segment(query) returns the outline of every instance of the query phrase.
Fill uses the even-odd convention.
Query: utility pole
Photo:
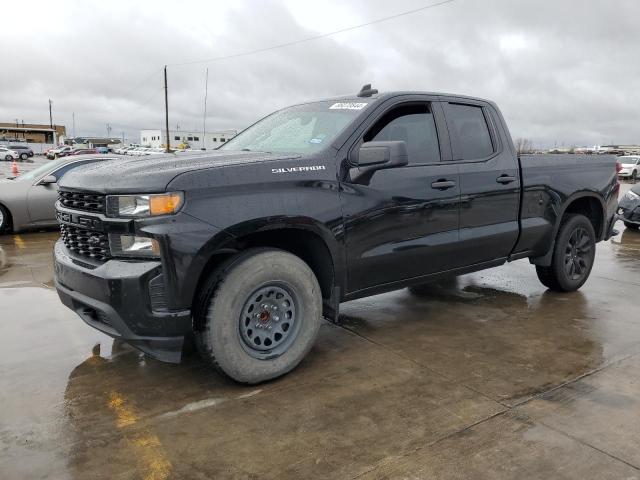
[[[75,139],[76,134],[75,131],[75,112],[72,112],[72,134]]]
[[[122,135],[122,146],[124,146],[125,142],[125,133],[123,130]]]
[[[49,105],[50,123],[50,128],[53,129],[52,114],[52,102],[50,98],[49,100]]]
[[[165,116],[166,138],[166,152],[169,153],[171,152],[170,143],[169,129],[168,102],[168,97],[167,74],[167,67],[165,64],[164,69],[164,78],[165,100]]]
[[[205,85],[204,108],[203,122],[202,145],[202,149],[205,150],[205,146],[206,126],[207,104],[208,86],[208,67],[206,70]]]

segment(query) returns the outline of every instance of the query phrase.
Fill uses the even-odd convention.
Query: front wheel
[[[563,220],[558,233],[550,266],[536,266],[537,277],[550,290],[561,292],[569,292],[577,290],[585,283],[589,276],[595,259],[595,231],[589,219],[582,215],[575,214],[566,216]]]
[[[29,156],[28,155],[27,153],[22,153],[21,155],[20,153],[20,158],[22,161],[27,160]]]
[[[6,155],[5,157],[5,161],[12,161],[13,159],[14,158],[10,155]]]
[[[295,368],[311,348],[317,336],[322,318],[322,303],[320,287],[314,273],[304,261],[288,252],[272,249],[251,249],[229,260],[211,275],[201,294],[196,306],[196,344],[203,359],[238,382],[254,384],[278,377]]]
[[[9,229],[10,220],[10,216],[8,210],[2,205],[0,205],[0,235]]]

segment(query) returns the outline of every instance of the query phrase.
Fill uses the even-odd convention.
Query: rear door
[[[411,100],[391,101],[380,107],[360,132],[351,150],[357,150],[364,141],[406,141],[410,164],[403,167],[377,171],[367,184],[345,182],[340,190],[345,224],[349,293],[440,271],[447,268],[449,257],[455,250],[458,238],[458,211],[459,193],[458,166],[449,162],[451,154],[446,126],[440,104],[421,96],[410,96]]]
[[[518,223],[520,182],[517,160],[507,141],[505,132],[495,109],[489,104],[477,101],[462,99],[458,102],[449,100],[443,104],[451,141],[453,161],[459,165],[460,193],[460,224],[459,251],[456,259],[458,266],[467,266],[507,257],[516,243],[519,231]]]

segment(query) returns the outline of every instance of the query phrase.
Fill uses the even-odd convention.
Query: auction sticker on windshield
[[[360,110],[364,108],[364,107],[368,105],[368,103],[364,102],[365,103],[353,102],[338,102],[340,103],[335,103],[328,108],[331,109],[354,110]]]

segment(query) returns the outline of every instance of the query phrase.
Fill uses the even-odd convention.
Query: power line
[[[230,55],[178,63],[167,64],[167,66],[182,66],[203,63],[210,63],[223,60],[251,55],[294,45],[312,41],[323,38],[384,22],[430,9],[454,2],[456,0],[442,0],[442,1],[417,8],[357,25],[348,27],[333,31],[289,42],[278,44],[263,48]]]
[[[203,63],[211,63],[223,60],[247,56],[287,47],[329,37],[338,34],[366,27],[424,11],[430,9],[442,6],[453,2],[456,0],[441,0],[441,1],[381,18],[360,24],[317,35],[254,50],[223,56],[178,63],[169,63],[163,67],[155,70],[120,97],[127,97],[137,90],[146,85],[151,78],[166,69],[167,66],[182,66]],[[137,108],[144,106],[156,97],[161,90],[167,90],[165,86],[156,91],[143,102]]]
[[[137,105],[137,108],[143,107],[156,97],[158,94],[159,93],[165,89],[164,85],[160,87],[161,88],[155,90],[146,100],[141,103]]]
[[[148,81],[153,77],[163,70],[163,68],[159,68],[154,71],[149,75],[145,77],[142,81],[138,83],[133,87],[123,94],[121,94],[121,97],[127,97],[132,93],[142,87],[147,85]]]

